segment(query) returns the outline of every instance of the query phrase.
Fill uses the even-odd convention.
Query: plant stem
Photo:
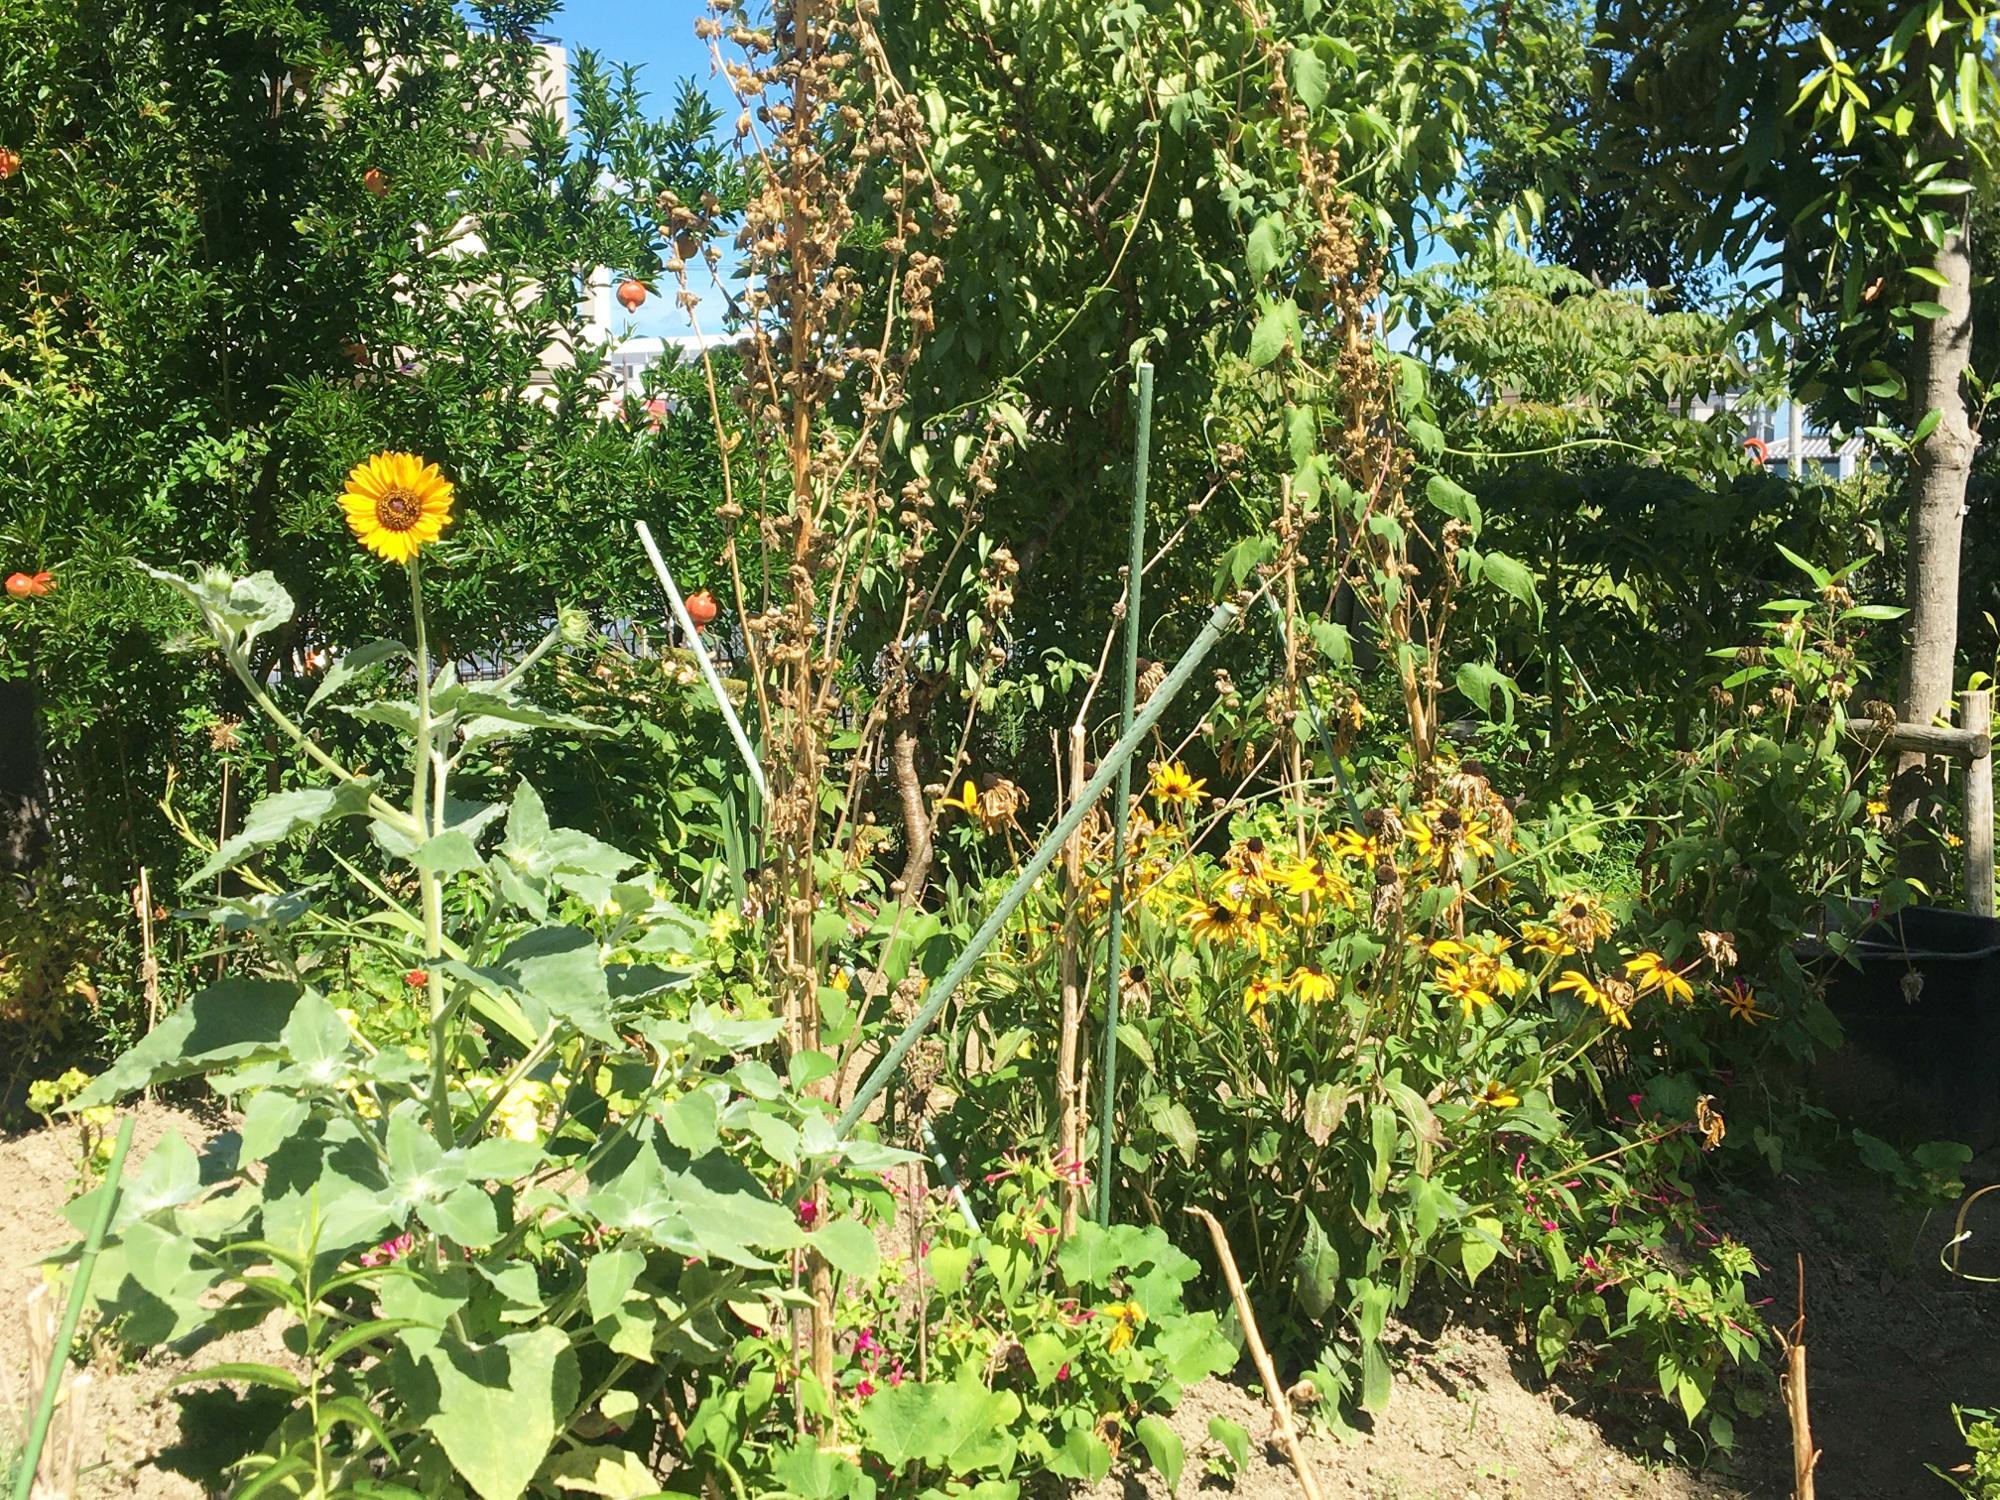
[[[450,1116],[444,978],[440,966],[443,933],[442,888],[439,874],[420,863],[416,866],[420,892],[424,933],[423,953],[430,1018],[430,1110],[434,1135],[447,1149],[454,1144]],[[417,731],[413,757],[411,813],[421,836],[434,829],[428,810],[435,733],[430,694],[429,653],[419,565],[414,558],[406,566],[411,595],[415,650]]]

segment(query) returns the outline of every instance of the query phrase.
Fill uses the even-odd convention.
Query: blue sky
[[[712,75],[710,51],[694,34],[694,22],[707,11],[701,0],[669,0],[653,4],[591,0],[572,0],[559,11],[546,32],[573,52],[584,48],[598,53],[606,64],[637,64],[648,110],[659,116],[669,112],[681,77],[695,79],[724,112],[725,129],[738,110],[721,78]],[[629,323],[638,334],[656,336],[690,332],[685,314],[674,304],[674,290],[662,285]],[[703,331],[713,335],[720,330],[721,299],[697,277],[693,289],[707,292],[699,315]],[[616,316],[620,327],[626,322],[621,310]]]

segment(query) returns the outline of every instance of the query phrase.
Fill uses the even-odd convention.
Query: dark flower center
[[[390,488],[376,503],[376,519],[384,529],[395,532],[404,532],[413,528],[422,517],[423,509],[421,502],[415,494],[405,488],[399,486]]]

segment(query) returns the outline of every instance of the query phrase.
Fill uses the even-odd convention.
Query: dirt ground
[[[1954,1279],[1937,1262],[1951,1228],[1948,1212],[1924,1221],[1870,1180],[1784,1180],[1763,1194],[1724,1198],[1718,1219],[1758,1253],[1773,1321],[1790,1321],[1796,1255],[1806,1258],[1812,1413],[1822,1453],[1818,1493],[1827,1500],[1904,1500],[1951,1493],[1925,1466],[1959,1461],[1950,1405],[2000,1399],[2000,1290]],[[1740,1428],[1736,1454],[1691,1470],[1644,1451],[1626,1412],[1541,1383],[1493,1332],[1451,1324],[1431,1336],[1403,1329],[1399,1378],[1390,1408],[1359,1434],[1310,1433],[1306,1448],[1325,1500],[1772,1500],[1789,1493],[1789,1436],[1776,1415]],[[283,1359],[270,1333],[258,1330],[190,1354],[163,1349],[126,1368],[99,1365],[90,1408],[98,1452],[88,1456],[83,1495],[131,1500],[187,1500],[220,1492],[220,1474],[258,1425],[226,1389],[168,1390],[174,1375],[222,1359]],[[17,1326],[24,1297],[42,1276],[34,1261],[70,1238],[59,1212],[75,1181],[76,1137],[60,1129],[0,1139],[0,1413],[21,1410],[24,1383]],[[1299,1493],[1293,1473],[1269,1442],[1269,1413],[1247,1389],[1221,1380],[1198,1385],[1171,1419],[1189,1454],[1180,1494],[1229,1491],[1255,1500]],[[1242,1424],[1254,1439],[1250,1468],[1227,1483],[1205,1475],[1208,1420],[1220,1414]],[[1965,1269],[2000,1276],[2000,1192],[1974,1207]],[[142,1107],[135,1136],[135,1160],[173,1127],[198,1144],[215,1126],[166,1107]],[[1113,1475],[1086,1500],[1139,1500],[1164,1494],[1157,1475]],[[1975,1163],[1974,1182],[2000,1181],[2000,1155]]]

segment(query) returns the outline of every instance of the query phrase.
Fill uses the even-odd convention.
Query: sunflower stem
[[[420,861],[416,864],[424,930],[423,958],[430,1018],[430,1109],[435,1137],[447,1148],[453,1145],[446,1060],[447,1047],[446,1024],[448,1009],[440,964],[443,932],[442,891],[440,876]],[[429,653],[419,563],[414,557],[405,565],[411,592],[415,653],[417,722],[411,811],[420,835],[437,830],[431,811],[430,782],[436,750],[430,691]],[[440,795],[435,818],[442,817],[442,799]]]

